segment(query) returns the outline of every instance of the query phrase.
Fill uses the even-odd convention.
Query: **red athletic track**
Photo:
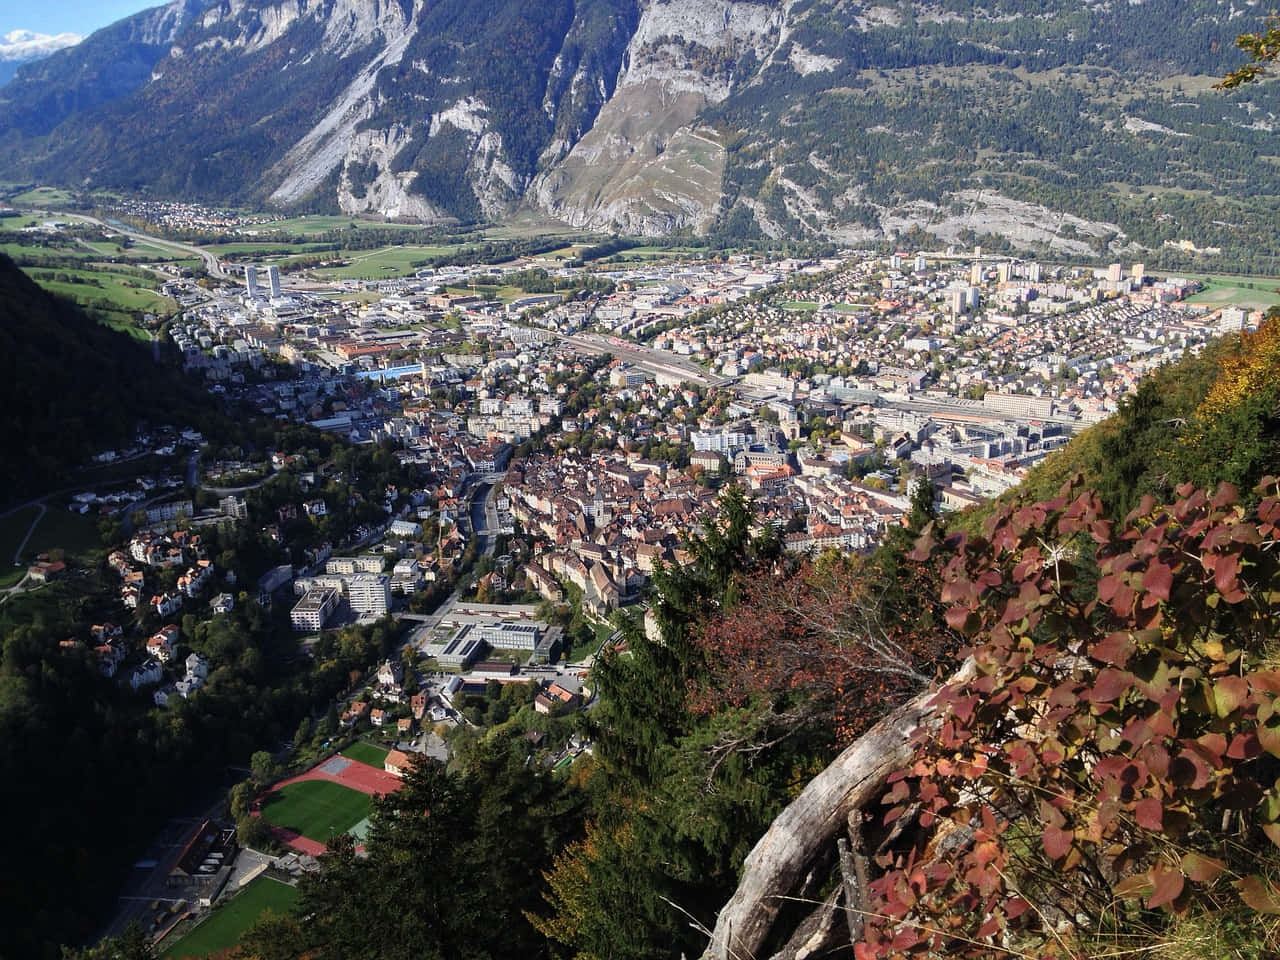
[[[339,784],[369,795],[393,793],[400,788],[401,780],[394,775],[358,761],[348,759],[351,763],[339,774],[335,775],[323,772],[318,768],[332,758],[327,758],[308,771],[275,784],[269,792],[273,792],[293,783],[310,780],[325,780]],[[273,825],[271,830],[276,839],[300,852],[314,857],[322,854],[327,850],[325,845],[296,833]],[[254,804],[253,815],[260,816],[261,796]]]
[[[393,793],[398,790],[401,784],[400,778],[375,767],[347,758],[350,762],[346,769],[336,775],[323,772],[318,768],[331,758],[327,758],[322,763],[299,775],[274,785],[273,791],[293,783],[308,780],[326,780],[346,786],[368,795]]]

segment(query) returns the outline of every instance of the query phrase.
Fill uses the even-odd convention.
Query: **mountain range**
[[[520,212],[601,232],[662,235],[684,231],[733,237],[816,238],[856,244],[892,237],[960,241],[998,235],[1021,248],[1081,256],[1213,247],[1275,262],[1277,84],[1266,82],[1229,95],[1210,89],[1213,80],[1242,59],[1233,38],[1258,24],[1245,12],[1210,0],[1156,0],[1120,4],[1073,0],[934,0],[550,0],[534,5],[518,0],[176,0],[97,32],[79,45],[24,67],[0,95],[0,162],[14,177],[162,196],[448,222],[502,220]]]

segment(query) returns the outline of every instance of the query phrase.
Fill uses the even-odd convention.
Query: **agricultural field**
[[[328,251],[329,244],[317,243],[299,243],[293,244],[282,242],[256,241],[254,242],[237,242],[200,244],[203,249],[221,258],[234,257],[286,257]]]
[[[27,206],[52,205],[59,206],[69,204],[73,199],[70,193],[61,189],[49,187],[36,187],[9,198],[9,202],[17,206]]]
[[[473,294],[505,303],[521,297],[535,295],[528,294],[520,287],[508,284],[486,283],[454,284],[445,285],[444,290],[452,294],[469,295]]]
[[[298,234],[320,234],[335,230],[358,229],[422,230],[425,226],[417,224],[363,220],[346,216],[324,215],[315,215],[293,218],[262,225],[257,228],[260,232],[278,232]]]
[[[183,960],[187,958],[203,958],[231,949],[262,914],[268,910],[281,914],[288,912],[298,897],[297,887],[261,875],[233,898],[219,907],[205,920],[160,954],[162,960]]]
[[[1248,309],[1267,309],[1280,304],[1280,279],[1233,276],[1189,274],[1189,278],[1203,281],[1207,288],[1190,298],[1188,302],[1215,308],[1233,304]]]
[[[267,796],[263,802],[261,814],[272,825],[294,832],[319,843],[327,843],[332,837],[346,832],[370,815],[371,805],[370,796],[355,790],[327,780],[305,780],[289,784]]]
[[[460,248],[450,245],[433,245],[429,246],[392,246],[370,251],[343,251],[332,255],[351,261],[346,266],[338,267],[315,268],[308,272],[325,279],[383,279],[410,276],[420,267],[416,265],[435,257],[453,252]]]
[[[488,228],[483,231],[483,240],[504,240],[562,236],[576,240],[584,237],[583,233],[577,228],[554,221],[542,219],[526,214],[518,216],[504,224]],[[588,239],[588,244],[597,241]]]

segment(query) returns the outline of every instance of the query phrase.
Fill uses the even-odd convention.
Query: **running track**
[[[336,783],[369,795],[392,793],[399,789],[401,782],[399,777],[363,763],[335,755],[301,774],[275,784],[269,792],[273,792],[293,783],[311,780],[324,780]],[[326,850],[325,845],[296,833],[273,825],[272,832],[277,839],[296,850],[314,857],[323,854]],[[333,761],[338,759],[346,761],[346,765],[339,773],[330,773],[321,768],[335,766]],[[261,796],[255,804],[253,815],[260,815]]]

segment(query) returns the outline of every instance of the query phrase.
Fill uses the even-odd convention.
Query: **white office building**
[[[341,594],[333,587],[321,587],[310,590],[300,599],[291,612],[291,624],[296,631],[317,631],[323,629],[329,618],[338,606]]]
[[[694,431],[691,436],[695,451],[703,452],[708,451],[731,456],[739,450],[746,448],[749,442],[747,435],[743,432],[737,431],[720,431],[708,432]]]
[[[380,616],[389,610],[391,602],[390,578],[384,574],[356,574],[346,578],[348,600],[353,611],[361,614]]]

